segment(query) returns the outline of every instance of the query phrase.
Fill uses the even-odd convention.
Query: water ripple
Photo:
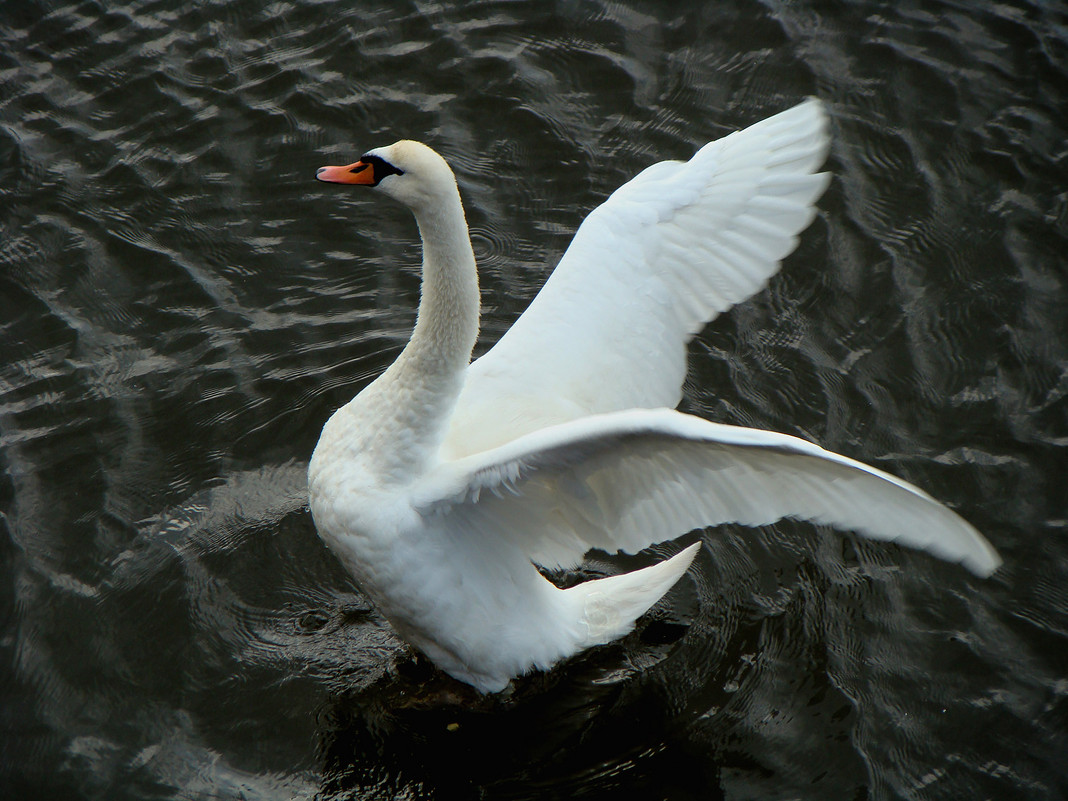
[[[202,3],[129,0],[117,3],[11,2],[0,8],[0,520],[7,651],[15,675],[0,690],[15,786],[23,797],[345,797],[345,792],[530,797],[628,792],[653,797],[1055,797],[1063,787],[1065,588],[1064,511],[1068,208],[1063,186],[1068,20],[1056,4],[1017,0],[979,8],[959,0],[826,7],[813,3],[480,2],[472,4]],[[496,706],[429,707],[420,693],[434,686],[318,541],[303,505],[304,466],[325,417],[383,370],[407,340],[419,293],[415,230],[405,210],[314,183],[314,168],[405,136],[428,140],[454,164],[471,225],[485,302],[481,351],[498,338],[533,297],[586,213],[622,182],[655,160],[687,157],[703,143],[815,93],[832,109],[834,181],[799,249],[766,292],[716,321],[695,343],[686,407],[714,419],[793,432],[913,479],[982,527],[1007,557],[1003,572],[982,586],[927,558],[801,525],[707,531],[698,568],[628,640],[526,681]],[[596,559],[592,572],[634,568],[650,555]]]

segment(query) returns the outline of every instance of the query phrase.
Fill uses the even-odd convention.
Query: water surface
[[[1068,13],[1056,2],[845,2],[613,3],[19,2],[0,6],[0,654],[0,785],[6,797],[131,799],[460,798],[1058,799],[1068,796],[1068,463],[1068,314],[1066,310]],[[416,231],[405,209],[314,182],[315,169],[405,136],[428,141],[456,169],[482,274],[484,350],[500,336],[533,297],[587,212],[636,172],[812,96],[823,98],[833,117],[832,182],[817,219],[767,290],[711,324],[694,343],[684,408],[709,419],[794,433],[914,481],[973,521],[1000,550],[1007,564],[987,582],[925,556],[799,524],[708,531],[697,567],[631,638],[519,683],[510,698],[487,704],[443,700],[437,677],[407,654],[316,537],[303,502],[303,470],[323,421],[393,360],[409,334],[418,297]],[[620,570],[675,552],[676,543],[636,557],[594,559],[590,571]]]

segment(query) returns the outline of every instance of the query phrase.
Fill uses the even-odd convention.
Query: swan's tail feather
[[[670,559],[636,571],[587,582],[565,590],[576,599],[588,632],[584,647],[606,643],[623,636],[632,630],[637,619],[660,599],[679,579],[689,567],[701,546],[700,541],[688,547]]]

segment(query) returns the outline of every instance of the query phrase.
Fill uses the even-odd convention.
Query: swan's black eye
[[[361,171],[367,166],[371,166],[373,170],[374,181],[373,185],[377,185],[382,179],[389,175],[404,175],[403,171],[376,155],[366,154],[360,158],[361,167],[353,170],[353,172]]]

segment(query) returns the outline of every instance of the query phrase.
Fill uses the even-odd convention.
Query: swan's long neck
[[[399,370],[411,369],[426,382],[436,386],[448,376],[462,380],[462,373],[468,364],[478,333],[480,300],[476,265],[460,198],[457,191],[445,204],[415,212],[423,247],[423,259],[421,297],[416,324],[411,339],[394,366]]]
[[[417,319],[410,341],[395,362],[373,385],[377,410],[376,427],[389,438],[376,455],[381,467],[411,474],[435,454],[445,433],[478,334],[479,314],[479,291],[476,265],[459,193],[454,186],[435,203],[413,209],[422,241],[423,255],[421,298]]]

